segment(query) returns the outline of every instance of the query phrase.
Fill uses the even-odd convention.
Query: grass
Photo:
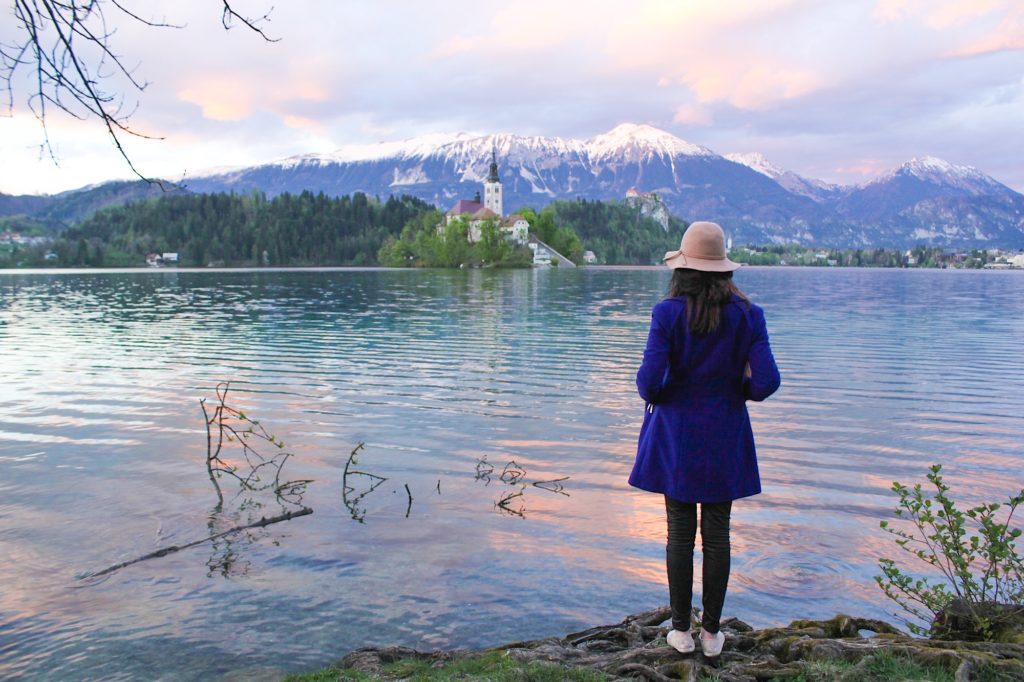
[[[606,682],[610,677],[594,671],[538,662],[524,663],[511,659],[502,652],[490,652],[479,655],[451,660],[436,668],[431,660],[406,659],[385,665],[383,678],[376,678],[355,671],[328,668],[313,672],[288,676],[284,682],[369,682],[376,679],[395,680],[413,680],[431,682],[440,682],[452,680],[475,680],[493,682],[559,682],[566,680],[573,682]]]
[[[865,682],[869,681],[882,682],[954,682],[955,674],[946,669],[938,666],[923,666],[903,656],[881,650],[868,657],[864,668],[857,671],[856,678],[850,676],[856,664],[839,661],[808,661],[806,673],[794,677],[778,678],[791,682],[855,682]],[[702,676],[699,682],[713,682],[718,680],[718,676]]]
[[[412,680],[428,682],[445,682],[457,680],[472,680],[492,682],[607,682],[611,677],[592,670],[539,662],[525,663],[509,658],[503,651],[493,651],[449,660],[434,668],[435,660],[406,659],[383,665],[383,676],[375,677],[359,672],[331,667],[308,673],[289,675],[284,682],[372,682],[376,680]],[[841,661],[806,661],[803,674],[778,679],[787,682],[955,682],[955,673],[939,666],[923,666],[904,656],[880,649],[862,660],[863,666]],[[1009,678],[991,670],[975,670],[979,682],[1006,682]],[[700,675],[699,682],[717,682],[721,679],[717,674]]]

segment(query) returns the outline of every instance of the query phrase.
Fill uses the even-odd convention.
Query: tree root
[[[667,628],[660,625],[670,618],[670,608],[664,607],[630,616],[616,624],[592,628],[563,637],[515,643],[488,650],[505,652],[508,657],[526,664],[533,661],[592,669],[620,679],[642,679],[658,682],[681,680],[693,682],[703,677],[729,682],[755,682],[763,680],[811,679],[817,676],[816,668],[828,664],[843,665],[842,680],[872,679],[869,666],[873,657],[883,651],[926,667],[939,667],[950,672],[960,682],[984,679],[1024,679],[1024,645],[914,639],[882,621],[840,615],[826,621],[798,620],[785,627],[757,630],[735,617],[721,621],[727,640],[721,657],[707,660],[700,652],[682,655],[666,643]],[[338,667],[380,672],[382,662],[404,657],[438,657],[441,653],[425,653],[403,649],[361,649],[342,660]],[[875,636],[863,637],[861,633],[868,630]],[[451,655],[473,655],[463,651]]]

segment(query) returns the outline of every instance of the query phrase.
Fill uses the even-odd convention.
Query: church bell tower
[[[498,170],[496,158],[496,150],[492,149],[492,159],[489,174],[484,184],[484,206],[492,211],[500,217],[504,215],[503,210],[502,187],[498,174]]]

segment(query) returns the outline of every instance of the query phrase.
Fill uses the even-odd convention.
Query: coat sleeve
[[[656,403],[668,372],[671,347],[671,337],[664,325],[659,319],[657,307],[652,314],[652,319],[641,366],[637,373],[636,381],[639,394],[647,403]]]
[[[772,394],[779,388],[781,381],[779,372],[770,345],[763,312],[758,306],[752,306],[751,313],[753,340],[748,357],[748,362],[750,369],[750,377],[745,380],[744,385],[745,398],[756,401],[762,401]]]

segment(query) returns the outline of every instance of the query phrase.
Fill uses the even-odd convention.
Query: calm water
[[[214,680],[231,671],[298,670],[324,665],[359,646],[394,643],[417,647],[482,646],[573,631],[665,603],[663,502],[626,486],[643,407],[632,387],[652,306],[668,281],[662,269],[462,272],[385,271],[0,273],[0,678]],[[761,626],[846,612],[893,619],[873,579],[877,557],[895,551],[876,525],[894,505],[889,482],[922,480],[928,464],[943,462],[954,490],[969,501],[1000,497],[1021,486],[1024,448],[1024,273],[754,268],[739,272],[738,283],[765,309],[784,384],[777,396],[752,408],[765,493],[734,506],[734,573],[725,612]],[[231,401],[258,418],[294,452],[286,477],[314,479],[303,499],[316,513],[266,530],[127,567],[100,582],[76,577],[168,545],[183,544],[247,517],[234,502],[220,515],[204,468],[205,436],[199,403],[222,380],[233,381]],[[359,523],[342,502],[342,474],[349,451],[363,441],[358,467],[389,479],[359,501]],[[526,471],[525,482],[565,477],[565,496],[533,487],[507,486],[496,475],[512,459]],[[483,457],[497,468],[489,483],[474,476]],[[505,494],[523,492],[508,505],[522,517],[494,506]]]

